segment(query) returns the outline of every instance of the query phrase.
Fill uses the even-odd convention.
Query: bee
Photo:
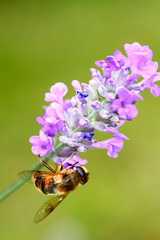
[[[49,169],[53,173],[49,173],[44,171],[33,171],[29,170],[23,171],[20,173],[20,177],[24,179],[28,179],[32,176],[32,181],[36,189],[42,193],[46,195],[53,195],[53,197],[43,204],[36,214],[34,219],[35,223],[37,223],[41,221],[47,217],[66,197],[67,195],[81,185],[83,185],[88,181],[89,177],[89,171],[85,168],[81,166],[76,167],[76,162],[75,164],[64,169],[63,170],[63,165],[60,166],[60,170],[58,172],[45,162],[43,161],[39,158],[39,159],[43,165]]]

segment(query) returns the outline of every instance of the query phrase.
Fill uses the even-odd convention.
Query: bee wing
[[[59,195],[56,195],[43,204],[41,208],[38,211],[35,216],[34,221],[36,223],[37,223],[41,221],[47,217],[64,199],[67,195],[68,194],[63,194]]]
[[[19,174],[19,177],[27,181],[31,181],[32,182],[31,176],[32,177],[34,173],[41,173],[41,175],[47,175],[45,174],[49,175],[48,174],[47,172],[40,171],[36,170],[38,171],[30,170],[23,170],[25,171],[21,171]]]
[[[19,177],[27,181],[32,181],[31,178],[35,172],[36,172],[38,171],[28,170],[23,170],[25,171],[21,171],[19,174]]]

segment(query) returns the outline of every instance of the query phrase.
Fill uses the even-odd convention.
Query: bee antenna
[[[73,157],[76,152],[76,150],[70,155],[72,156],[70,156],[64,160],[64,161],[61,165],[60,171],[61,170],[63,169],[64,162],[65,163],[70,159]],[[74,164],[73,165],[68,163],[69,165],[74,166],[77,162]]]
[[[73,164],[72,165],[73,168],[78,162],[79,161],[76,162]]]
[[[74,166],[79,162],[76,162],[73,164],[68,163],[69,166],[66,168],[70,168],[70,167],[74,168]],[[63,166],[60,167],[62,168]],[[62,169],[61,169],[61,170],[62,170]]]

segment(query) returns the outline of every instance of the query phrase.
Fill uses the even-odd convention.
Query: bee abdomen
[[[36,188],[40,189],[41,184],[41,180],[42,176],[38,175],[39,176],[34,176],[34,179],[33,180]]]
[[[34,180],[33,178],[35,186],[35,187],[44,194],[55,194],[56,192],[56,185],[53,178],[49,176],[50,177],[43,175],[38,174],[34,175]]]
[[[57,190],[56,192],[57,188],[57,187],[55,183],[53,178],[51,178],[53,177],[49,178],[49,182],[47,178],[47,180],[46,182],[47,182],[44,190],[46,191],[43,193],[48,194],[56,194]]]

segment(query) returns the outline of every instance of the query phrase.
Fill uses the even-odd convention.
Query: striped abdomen
[[[55,183],[54,176],[53,174],[49,174],[44,172],[38,171],[36,171],[33,176],[33,182],[36,188],[40,191],[45,194],[57,194],[57,183]]]

